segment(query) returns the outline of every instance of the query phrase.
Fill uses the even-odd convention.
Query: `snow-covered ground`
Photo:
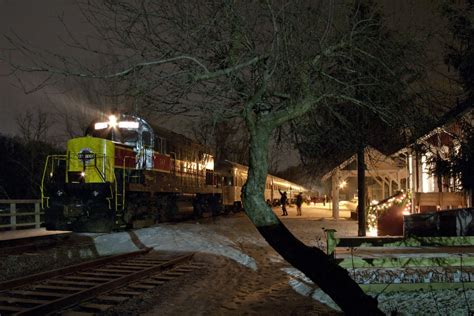
[[[201,258],[205,257],[213,268],[210,280],[199,282],[200,287],[191,289],[187,288],[182,290],[189,291],[188,296],[207,302],[201,309],[191,306],[187,309],[182,301],[167,304],[169,313],[185,313],[193,311],[199,314],[220,314],[228,311],[238,314],[255,313],[300,314],[325,314],[340,311],[330,298],[320,290],[300,272],[284,261],[263,239],[245,215],[241,213],[226,217],[209,218],[198,221],[175,224],[165,224],[133,231],[140,243],[127,232],[103,235],[92,235],[98,253],[103,255],[136,250],[141,244],[161,251],[189,251],[198,252]],[[377,296],[380,308],[387,313],[394,311],[408,315],[468,315],[469,308],[474,309],[474,290],[454,290],[395,293],[370,293]],[[297,217],[295,208],[289,208],[289,217],[280,217],[289,230],[308,245],[321,247],[325,246],[324,228],[334,228],[339,236],[357,236],[357,223],[349,219],[349,211],[343,207],[339,221],[331,219],[331,211],[328,205],[304,206],[303,208],[303,216]],[[276,299],[281,296],[287,303],[281,304],[262,304],[269,310],[259,309],[258,305],[251,305],[257,301]],[[211,297],[218,297],[223,290],[230,294],[224,299],[214,300]],[[275,209],[278,215],[280,210]],[[221,263],[224,258],[226,263]],[[258,279],[257,283],[251,282]],[[235,285],[229,288],[229,284]],[[299,309],[300,304],[304,305]]]
[[[57,251],[0,256],[0,280],[11,278],[76,262],[80,259],[86,260],[99,256],[135,251],[145,246],[160,251],[173,251],[196,252],[195,260],[206,263],[205,268],[188,274],[152,290],[146,295],[117,306],[110,315],[286,315],[328,315],[341,313],[336,305],[305,276],[282,259],[263,239],[244,213],[239,213],[189,222],[160,224],[154,227],[109,234],[80,234],[79,238],[84,246],[72,247],[62,246],[62,253]],[[406,315],[469,315],[469,308],[474,310],[474,290],[454,290],[395,293],[370,293],[378,298],[380,308],[388,314],[393,311]],[[342,206],[339,220],[332,219],[330,206],[319,204],[311,206],[303,205],[303,216],[297,216],[295,207],[288,208],[289,216],[279,217],[294,235],[308,245],[324,248],[326,243],[324,229],[335,229],[338,236],[357,236],[357,222],[350,219],[350,212]],[[280,216],[280,209],[275,209],[276,214]]]

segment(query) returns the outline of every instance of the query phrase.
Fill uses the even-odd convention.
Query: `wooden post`
[[[334,229],[325,229],[326,235],[327,246],[326,250],[327,255],[332,257],[333,259],[335,256],[335,250],[337,245],[337,241],[335,237],[336,230]]]
[[[39,202],[36,202],[35,205],[35,209],[34,207],[35,213],[35,228],[40,228],[41,224],[40,211],[40,206]]]
[[[366,170],[365,161],[365,149],[363,146],[359,146],[357,153],[357,166],[358,188],[358,204],[357,208],[358,218],[358,236],[366,236],[366,229],[365,224],[366,226],[365,203],[365,168]]]
[[[11,203],[10,206],[10,220],[11,228],[12,230],[16,230],[16,205],[15,203]]]
[[[333,218],[338,219],[339,219],[339,188],[338,184],[339,176],[339,168],[337,168],[332,176],[332,194],[331,192],[332,197],[331,202],[332,200],[332,214]]]
[[[389,182],[389,196],[392,196],[393,195],[392,180],[389,174],[388,178]]]
[[[382,196],[382,200],[385,199],[386,195],[385,197],[385,182],[383,178],[384,177],[379,177],[381,178],[380,187],[381,185]]]

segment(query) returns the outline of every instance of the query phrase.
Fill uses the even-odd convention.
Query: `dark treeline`
[[[5,136],[0,134],[0,199],[34,199],[40,197],[40,187],[43,171],[44,164],[47,156],[60,151],[52,145],[44,142],[35,140],[25,141],[18,137]]]

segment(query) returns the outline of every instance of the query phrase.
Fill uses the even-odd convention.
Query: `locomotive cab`
[[[153,161],[154,135],[153,130],[149,124],[144,120],[134,116],[122,114],[118,116],[112,115],[108,116],[108,121],[96,121],[91,124],[86,131],[86,135],[89,135],[93,137],[110,140],[115,143],[132,149],[136,158],[136,169],[145,169],[149,170],[153,169]]]

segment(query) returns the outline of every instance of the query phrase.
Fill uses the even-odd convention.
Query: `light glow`
[[[378,236],[378,231],[376,226],[370,226],[368,227],[367,236],[375,237]]]
[[[374,204],[371,203],[368,210],[367,217],[367,222],[368,230],[367,235],[372,236],[377,236],[377,221],[379,216],[394,206],[399,206],[401,210],[401,215],[407,215],[411,214],[411,193],[409,192],[406,193],[402,191],[397,195],[392,197],[382,203]]]
[[[85,172],[83,170],[81,173],[81,177],[85,177]]]
[[[99,123],[95,123],[94,127],[96,131],[97,130],[104,129],[108,127],[108,123],[106,122],[98,122]]]
[[[212,170],[214,170],[214,159],[213,157],[209,155],[205,165],[205,169]]]
[[[109,118],[109,124],[111,127],[115,127],[117,124],[117,119],[115,115],[110,115]]]
[[[344,179],[339,185],[339,188],[342,189],[347,185],[347,183]]]
[[[118,127],[120,128],[137,129],[138,129],[139,125],[139,123],[138,122],[130,121],[122,121],[118,122]]]

